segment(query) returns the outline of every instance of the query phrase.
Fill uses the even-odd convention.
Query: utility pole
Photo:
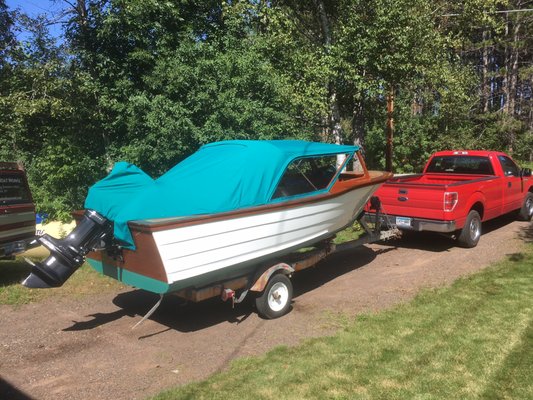
[[[393,172],[393,164],[392,162],[393,158],[393,147],[394,125],[394,120],[393,116],[394,108],[394,88],[391,84],[389,92],[387,96],[387,114],[386,137],[386,162],[385,169],[388,171]]]

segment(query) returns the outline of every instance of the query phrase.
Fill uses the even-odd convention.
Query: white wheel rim
[[[280,282],[276,282],[271,288],[268,294],[268,305],[271,310],[275,312],[282,310],[287,303],[289,294],[287,286]]]
[[[532,198],[528,198],[526,201],[526,205],[527,215],[529,216],[533,216],[533,200]]]

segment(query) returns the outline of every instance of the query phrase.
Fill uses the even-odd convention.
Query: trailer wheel
[[[465,224],[462,229],[457,239],[460,246],[467,248],[471,248],[475,247],[478,243],[481,235],[481,219],[479,214],[476,210],[471,210],[468,215]]]
[[[291,303],[293,291],[292,284],[289,278],[284,273],[279,273],[272,276],[263,292],[256,298],[255,302],[258,313],[260,316],[266,319],[274,319],[283,316],[288,310]]]
[[[533,215],[533,193],[529,192],[530,193],[527,193],[522,206],[518,214],[520,220],[525,221],[529,221],[532,219]]]

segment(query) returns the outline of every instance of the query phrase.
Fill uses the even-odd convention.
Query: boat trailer
[[[244,300],[250,292],[255,293],[255,303],[258,314],[264,319],[272,319],[280,317],[288,311],[291,305],[293,289],[290,279],[293,273],[315,266],[319,262],[332,254],[354,249],[365,244],[397,238],[401,236],[401,232],[394,226],[382,226],[379,199],[371,198],[372,209],[378,210],[370,219],[371,227],[367,222],[369,218],[364,219],[365,213],[361,213],[357,219],[364,231],[360,238],[339,244],[332,243],[335,236],[316,244],[308,250],[292,253],[279,260],[259,264],[252,275],[239,277],[219,282],[198,288],[187,288],[170,294],[174,295],[191,302],[198,302],[218,296],[224,301],[231,301],[232,307]],[[162,293],[159,300],[133,328],[139,325],[153,314],[161,303],[164,295]]]

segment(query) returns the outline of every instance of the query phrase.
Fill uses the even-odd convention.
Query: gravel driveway
[[[330,334],[339,328],[338,314],[355,315],[359,313],[383,309],[410,299],[422,288],[447,285],[459,277],[475,272],[506,256],[524,250],[524,242],[520,235],[527,231],[531,234],[531,225],[506,217],[484,224],[485,232],[476,249],[455,248],[453,242],[440,236],[426,235],[406,238],[335,254],[315,267],[297,274],[293,278],[295,297],[291,313],[277,320],[263,320],[256,315],[250,302],[238,305],[233,309],[218,299],[196,304],[184,304],[177,298],[167,297],[155,315],[134,330],[130,329],[157,300],[156,296],[137,290],[128,290],[113,294],[56,300],[51,298],[40,303],[16,307],[0,305],[0,399],[114,399],[143,399],[169,387],[200,379],[227,367],[233,358],[263,353],[278,345],[295,345],[305,338]]]

